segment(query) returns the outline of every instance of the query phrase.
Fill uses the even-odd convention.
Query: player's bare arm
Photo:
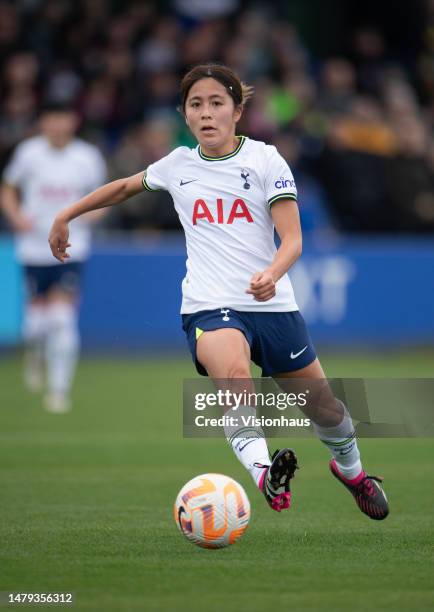
[[[276,293],[276,283],[290,268],[300,256],[302,251],[302,237],[298,207],[296,201],[287,199],[279,201],[274,204],[271,209],[271,213],[275,227],[281,241],[271,266],[265,270],[254,274],[251,280],[250,287],[246,292],[253,295],[256,301],[266,301],[272,298]]]
[[[32,228],[32,221],[21,212],[20,199],[19,193],[16,187],[7,183],[2,183],[0,195],[1,208],[4,214],[14,231],[20,233],[30,231]]]
[[[143,191],[143,183],[142,185],[143,171],[129,177],[113,181],[97,189],[84,197],[65,209],[55,217],[48,239],[53,256],[63,263],[69,256],[66,250],[71,245],[68,243],[69,233],[68,224],[74,219],[89,212],[118,204]]]

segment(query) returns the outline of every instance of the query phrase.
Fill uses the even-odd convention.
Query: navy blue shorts
[[[58,289],[66,293],[73,295],[79,292],[82,264],[77,262],[58,265],[36,266],[25,266],[24,270],[29,297],[43,296],[53,289]]]
[[[314,361],[316,357],[315,349],[302,316],[299,311],[284,312],[244,312],[223,308],[182,315],[183,327],[187,337],[192,356],[199,374],[207,376],[205,368],[198,362],[196,354],[196,343],[202,331],[210,331],[222,328],[234,328],[242,331],[250,347],[252,361],[262,368],[262,376],[272,376],[276,374],[298,370],[305,367]]]

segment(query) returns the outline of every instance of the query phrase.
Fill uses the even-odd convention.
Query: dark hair
[[[210,63],[198,65],[194,67],[183,77],[180,87],[181,105],[179,110],[185,113],[185,106],[189,91],[196,82],[204,78],[212,78],[221,83],[234,101],[235,106],[244,105],[247,100],[253,95],[253,87],[249,86],[242,82],[236,73],[230,68],[222,64]]]
[[[71,103],[62,101],[54,100],[47,100],[41,104],[39,111],[39,116],[47,113],[76,113],[77,111]]]

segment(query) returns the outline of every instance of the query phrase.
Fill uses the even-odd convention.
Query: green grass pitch
[[[257,612],[269,609],[300,611],[426,611],[434,609],[433,580],[433,439],[361,440],[360,445],[367,470],[383,476],[392,511],[387,521],[376,523],[360,513],[348,492],[328,474],[328,451],[314,439],[295,440],[301,467],[293,483],[293,508],[288,513],[273,513],[223,440],[182,439],[181,388],[183,378],[195,376],[191,363],[186,359],[130,360],[82,360],[74,389],[74,409],[69,415],[50,415],[41,408],[40,398],[22,389],[19,359],[13,358],[0,361],[0,591],[43,592],[75,592],[76,611],[194,611]],[[213,551],[196,548],[181,537],[172,519],[172,505],[179,488],[192,477],[206,471],[218,471],[234,477],[245,487],[253,508],[250,526],[241,541],[228,549]],[[432,377],[434,369],[433,352],[402,352],[397,354],[322,356],[329,376]],[[270,440],[271,450],[283,441]]]

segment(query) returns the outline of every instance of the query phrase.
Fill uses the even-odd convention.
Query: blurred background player
[[[99,211],[78,221],[71,229],[77,249],[73,260],[65,266],[58,265],[52,258],[47,239],[48,231],[57,212],[89,191],[99,186],[106,179],[106,167],[104,159],[96,147],[76,137],[79,119],[73,108],[57,102],[43,107],[39,120],[40,134],[25,140],[18,145],[4,171],[1,192],[2,209],[16,236],[16,254],[24,269],[27,288],[27,298],[23,326],[23,337],[26,346],[24,364],[24,380],[29,390],[38,391],[44,387],[46,373],[47,393],[44,399],[45,407],[52,412],[66,412],[71,406],[69,396],[79,352],[79,339],[77,315],[81,267],[88,255],[90,243],[90,225],[102,216]]]

